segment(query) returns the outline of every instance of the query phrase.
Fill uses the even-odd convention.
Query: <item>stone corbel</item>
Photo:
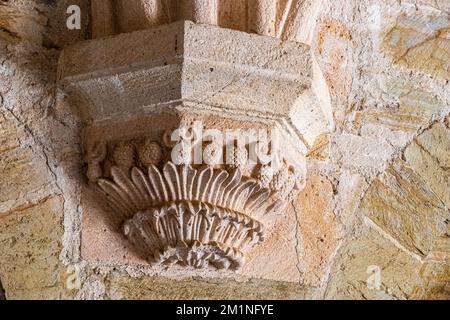
[[[306,177],[306,153],[317,135],[328,129],[326,119],[312,88],[313,81],[310,48],[306,45],[210,26],[181,21],[151,29],[83,42],[64,50],[60,60],[59,79],[62,88],[81,112],[86,124],[83,137],[87,166],[86,175],[91,186],[101,191],[108,201],[112,213],[120,216],[123,222],[121,231],[139,254],[151,264],[179,265],[197,268],[238,269],[251,248],[262,241],[284,209],[304,186]],[[271,143],[264,150],[273,157],[264,162],[249,161],[249,156],[259,149],[259,139],[216,138],[200,136],[194,131],[199,122],[204,130],[214,129],[220,132],[239,129],[243,132],[263,130],[269,134],[277,134],[279,144]],[[177,139],[173,133],[176,129],[184,134]],[[196,150],[202,150],[200,157]]]

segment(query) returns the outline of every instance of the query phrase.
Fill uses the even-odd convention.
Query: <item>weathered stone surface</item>
[[[63,89],[71,96],[87,98],[82,105],[88,125],[83,134],[86,144],[87,160],[95,143],[115,142],[129,139],[127,163],[138,167],[133,150],[135,141],[145,138],[163,145],[161,138],[165,132],[195,119],[207,128],[226,131],[232,128],[254,130],[265,127],[270,132],[281,128],[283,138],[282,157],[287,169],[305,173],[304,152],[318,135],[331,128],[328,117],[314,95],[312,58],[307,45],[233,31],[221,28],[181,21],[137,32],[83,42],[65,49],[60,60],[59,77]],[[282,281],[299,281],[298,261],[295,234],[295,215],[292,209],[279,210],[274,218],[265,214],[256,220],[257,210],[234,209],[233,205],[242,203],[248,191],[247,186],[254,181],[260,188],[259,179],[254,174],[258,167],[241,167],[242,175],[257,180],[245,181],[236,196],[221,187],[216,177],[199,185],[179,186],[196,189],[211,188],[208,196],[197,198],[181,198],[182,201],[206,202],[223,192],[222,197],[228,202],[210,203],[222,210],[232,209],[240,217],[261,223],[261,229],[267,232],[267,240],[249,253],[248,263],[242,262],[242,270],[237,272],[239,277],[260,278]],[[219,271],[215,273],[164,267],[152,262],[154,269],[142,264],[142,260],[114,233],[121,229],[123,221],[101,217],[101,211],[86,201],[83,194],[82,257],[100,263],[137,264],[147,272],[169,277],[174,275],[231,277],[229,273]],[[206,224],[200,224],[194,239],[202,244],[217,243],[230,246],[238,233],[230,230],[248,230],[246,226],[241,228],[241,222],[226,224],[229,219],[225,216],[218,219],[220,226],[209,229]],[[107,172],[111,162],[119,162],[112,158],[97,159],[94,151],[95,165],[89,164],[89,169],[104,164],[100,171]],[[184,232],[190,224],[176,220],[184,235],[169,237],[170,246],[185,240]],[[123,180],[112,172],[96,177],[100,184],[111,186],[104,180],[113,177],[118,186]],[[156,208],[141,198],[140,210],[130,209],[135,214]],[[156,255],[152,243],[146,251],[141,248],[140,256]],[[298,179],[292,175],[293,182],[298,190],[303,188],[304,179]],[[235,244],[230,249],[240,249],[237,253],[247,255],[246,247]],[[167,184],[181,184],[182,176],[175,173],[176,177]],[[146,232],[127,229],[126,236],[141,234]],[[163,171],[177,172],[179,167],[167,165]],[[161,236],[162,245],[156,248],[166,253],[165,237]],[[119,197],[127,203],[128,191],[120,192]],[[205,177],[208,171],[196,171],[193,176]],[[180,201],[175,191],[168,196],[172,201]],[[134,240],[135,247],[144,247],[145,241]],[[152,41],[156,36],[165,39],[157,43]],[[169,154],[164,146],[164,164]],[[86,61],[81,57],[97,53]],[[167,204],[167,200],[159,196],[160,203]],[[152,177],[147,184],[158,184]],[[108,143],[107,150],[118,147]],[[272,143],[272,154],[278,152]],[[147,173],[147,166],[143,166],[141,172]],[[96,246],[89,245],[96,238]],[[285,184],[281,175],[279,184]],[[165,210],[160,216],[169,216]]]
[[[368,190],[361,204],[361,212],[371,219],[384,230],[409,250],[421,256],[427,255],[433,247],[434,241],[448,231],[448,226],[445,222],[449,217],[449,211],[442,202],[422,179],[405,163],[399,160],[389,166],[385,172],[374,180]]]
[[[334,212],[341,224],[344,234],[348,234],[352,232],[353,226],[357,218],[356,210],[357,210],[368,186],[367,179],[359,173],[355,173],[348,170],[343,170],[337,179],[338,183],[334,190],[335,195],[334,199],[335,205]]]
[[[395,25],[391,27],[387,30],[383,40],[382,46],[392,57],[394,64],[398,64],[407,68],[420,71],[431,75],[440,79],[447,80],[450,78],[450,56],[448,51],[450,38],[449,30],[450,26],[450,18],[448,12],[442,11],[425,6],[415,6],[412,4],[406,4],[398,14],[395,20]]]
[[[382,137],[388,141],[391,145],[401,148],[405,146],[419,129],[427,126],[430,120],[444,110],[446,107],[445,103],[437,96],[425,88],[413,83],[399,79],[389,80],[385,85],[385,93],[393,97],[398,101],[395,106],[379,107],[369,107],[356,112],[352,125],[353,132],[364,136],[377,137]]]
[[[419,274],[420,262],[415,259],[410,255],[399,249],[389,240],[385,238],[377,231],[363,223],[359,223],[341,247],[337,255],[330,273],[330,280],[327,287],[325,299],[406,299],[410,298],[414,288],[420,281]],[[375,287],[368,287],[369,276],[373,275],[369,270],[380,270],[380,280],[381,280],[379,289]]]
[[[307,184],[305,189],[301,193],[295,204],[297,219],[298,229],[296,237],[298,251],[299,249],[298,266],[301,273],[301,282],[307,285],[318,286],[328,277],[328,269],[338,245],[341,234],[340,226],[333,210],[333,188],[331,183],[326,177],[315,170],[310,170],[307,180]]]
[[[249,253],[247,264],[243,266],[242,275],[258,278],[278,281],[282,281],[298,283],[302,283],[302,276],[299,272],[298,267],[298,246],[296,233],[297,233],[296,227],[294,221],[296,221],[296,211],[290,204],[284,212],[282,217],[278,219],[275,225],[263,243],[259,246],[255,247],[253,251]]]
[[[328,159],[330,150],[330,136],[326,134],[320,134],[316,139],[308,152],[306,156],[309,158],[320,160],[324,161],[324,160]]]
[[[446,127],[444,123],[437,123],[420,135],[409,145],[405,151],[405,159],[413,168],[428,184],[433,191],[446,206],[450,209],[450,151],[450,129]],[[450,219],[450,212],[448,216]]]
[[[344,97],[348,94],[350,82],[350,77],[349,66],[347,62],[347,56],[345,53],[347,49],[348,43],[352,38],[349,28],[343,22],[329,18],[327,18],[320,21],[317,38],[316,50],[321,57],[328,62],[324,66],[324,75],[331,92],[336,96],[340,97]]]
[[[293,283],[271,281],[254,279],[246,282],[238,282],[231,280],[213,279],[209,280],[191,279],[181,281],[164,278],[153,278],[149,277],[135,278],[130,278],[128,275],[118,274],[109,276],[106,279],[107,286],[105,287],[106,296],[115,299],[213,299],[249,299],[253,300],[270,299],[306,299],[311,298],[310,288]]]
[[[165,24],[180,20],[188,20],[199,23],[219,26],[225,28],[232,29],[291,40],[295,40],[304,43],[310,43],[316,19],[321,7],[322,1],[306,1],[298,2],[263,0],[223,0],[214,2],[194,0],[172,0],[168,1],[156,0],[135,0],[131,2],[124,0],[92,0],[92,28],[93,38],[134,31]]]
[[[449,196],[449,93],[449,2],[445,0],[299,1],[247,0],[245,11],[242,0],[211,2],[193,0],[173,1],[146,0],[114,1],[118,6],[114,20],[107,0],[15,1],[0,2],[0,300],[2,284],[8,299],[29,298],[131,299],[198,298],[303,299],[312,297],[370,299],[449,299]],[[118,239],[104,236],[107,223],[94,206],[87,212],[80,203],[79,188],[83,182],[78,129],[67,115],[76,113],[69,108],[63,112],[60,104],[54,104],[56,60],[62,47],[85,38],[91,2],[93,6],[93,38],[164,24],[179,18],[305,43],[313,47],[312,65],[323,74],[323,83],[315,89],[321,101],[329,101],[323,116],[329,124],[336,123],[336,130],[317,136],[317,126],[322,128],[324,122],[317,109],[306,115],[302,128],[310,159],[320,162],[318,172],[310,174],[311,182],[296,204],[298,228],[292,219],[296,217],[290,208],[270,237],[274,249],[248,269],[254,276],[284,281],[233,279],[208,273],[203,277],[161,277],[123,263],[123,254],[132,254]],[[80,4],[82,16],[82,30],[67,30],[65,23],[68,4]],[[381,267],[381,290],[370,290],[367,284],[369,266]],[[105,257],[94,250],[96,245],[110,247],[116,266],[97,264]],[[87,50],[77,61],[99,63],[99,52]],[[180,5],[174,16],[163,15],[162,2]],[[134,87],[135,78],[125,76],[112,83],[118,91],[121,84]],[[160,49],[174,50],[175,41],[156,38]],[[137,39],[135,45],[152,45],[155,39]],[[295,107],[308,109],[307,99],[302,99]],[[261,98],[261,108],[272,111]],[[343,241],[336,255],[332,250]],[[120,48],[126,55],[134,50]],[[328,288],[324,297],[320,286]],[[219,81],[222,73],[215,69]],[[204,71],[211,72],[206,62]],[[130,103],[140,98],[134,95]]]
[[[55,164],[53,146],[49,132],[57,132],[55,122],[51,108],[54,101],[54,84],[58,49],[65,44],[82,39],[87,26],[88,3],[84,0],[50,2],[38,1],[19,1],[8,1],[0,4],[0,183],[0,278],[8,299],[43,299],[68,297],[64,292],[63,268],[59,259],[62,247],[64,198],[54,194],[59,190],[55,172],[62,166],[62,161]],[[68,3],[81,5],[82,11],[82,30],[69,31],[65,25],[66,11]],[[58,139],[67,138],[67,132],[58,131]]]
[[[13,207],[13,204],[6,206],[6,204],[12,201],[18,202],[19,198],[23,197],[30,193],[42,193],[43,189],[49,189],[49,185],[51,182],[45,160],[28,148],[16,148],[1,154],[0,163],[2,170],[0,173],[0,202],[2,202],[5,207]],[[29,179],[31,175],[34,179]]]
[[[8,151],[20,147],[20,138],[24,136],[23,132],[17,128],[12,118],[12,117],[7,118],[3,112],[0,116],[0,155]]]
[[[390,159],[394,152],[394,148],[386,141],[371,137],[363,137],[355,135],[345,134],[332,136],[332,145],[336,147],[332,149],[330,157],[334,159],[335,163],[338,163],[342,169],[354,172],[360,172],[364,175],[371,176],[383,170],[387,160]]]
[[[59,80],[68,92],[75,92],[89,100],[84,108],[88,120],[98,121],[112,116],[123,117],[151,112],[156,113],[176,107],[177,100],[187,109],[193,104],[200,109],[213,112],[217,109],[244,117],[253,114],[285,123],[291,123],[308,138],[327,130],[326,124],[310,132],[302,130],[302,123],[296,118],[305,118],[311,112],[316,119],[323,117],[321,109],[310,90],[312,81],[312,65],[309,47],[295,42],[282,42],[276,39],[254,35],[182,21],[159,27],[104,39],[84,42],[65,49],[60,60]],[[151,40],[156,37],[162,38],[158,43]],[[308,110],[301,109],[305,103]]]
[[[312,43],[312,47],[326,84],[329,90],[333,107],[333,117],[337,128],[341,128],[348,110],[348,106],[344,106],[343,101],[347,100],[352,84],[352,74],[354,66],[350,61],[352,58],[352,35],[350,23],[344,21],[340,18],[336,18],[324,13],[318,20]]]
[[[89,23],[89,1],[83,0],[62,0],[53,2],[37,1],[32,2],[21,0],[15,1],[3,1],[0,8],[0,38],[16,44],[21,41],[25,41],[49,49],[59,48],[65,44],[73,42],[83,38]],[[81,30],[69,30],[66,26],[65,22],[67,16],[66,12],[69,5],[78,5],[81,10]]]
[[[59,254],[61,249],[62,225],[62,199],[58,197],[53,197],[44,200],[40,203],[21,211],[21,210],[0,219],[0,277],[8,299],[27,299],[64,298],[64,287],[61,278],[62,268],[59,261]]]
[[[420,274],[422,281],[414,289],[413,293],[412,298],[416,299],[443,300],[448,300],[450,297],[450,260],[447,260],[441,261],[426,261],[420,270]]]
[[[43,198],[47,197],[54,191],[54,184],[50,176],[50,172],[45,158],[42,154],[41,146],[37,145],[30,145],[30,138],[23,126],[19,126],[19,121],[14,117],[12,112],[4,111],[0,117],[0,134],[2,138],[2,144],[0,148],[0,165],[2,169],[0,173],[0,216],[11,213],[15,210],[22,209],[33,205],[38,202]]]
[[[300,282],[300,275],[298,269],[298,245],[296,238],[295,211],[290,205],[268,233],[266,239],[250,251],[241,270],[236,272],[224,271],[210,271],[181,268],[175,266],[168,269],[164,267],[149,267],[147,262],[140,258],[129,243],[119,233],[121,220],[119,216],[109,213],[107,205],[98,199],[98,195],[86,189],[83,193],[82,205],[84,208],[81,253],[83,259],[91,263],[96,263],[100,265],[113,265],[118,267],[126,265],[147,274],[180,279],[195,277],[241,279],[255,278],[291,282]]]

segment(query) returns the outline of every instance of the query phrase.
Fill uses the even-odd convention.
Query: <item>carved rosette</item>
[[[158,142],[145,139],[131,141],[122,141],[96,144],[88,153],[88,178],[103,192],[114,212],[123,216],[122,232],[138,253],[153,265],[179,265],[197,268],[236,269],[242,266],[246,252],[256,244],[263,241],[265,232],[273,222],[275,217],[292,198],[300,188],[302,177],[289,166],[284,165],[274,173],[270,165],[257,166],[251,170],[246,166],[244,154],[248,150],[242,145],[240,150],[232,150],[235,155],[231,157],[223,152],[223,158],[232,158],[228,165],[213,165],[214,151],[208,164],[197,165],[189,164],[192,149],[181,150],[177,164],[173,163],[167,155],[173,151],[173,146],[162,147]],[[243,174],[250,171],[254,174]]]

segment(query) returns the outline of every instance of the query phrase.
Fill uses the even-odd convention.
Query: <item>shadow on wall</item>
[[[0,300],[6,300],[6,297],[5,290],[4,290],[0,279]]]

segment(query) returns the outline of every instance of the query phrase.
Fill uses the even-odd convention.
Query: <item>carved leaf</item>
[[[177,204],[165,205],[158,209],[153,209],[137,213],[134,217],[126,221],[124,228],[124,232],[127,237],[139,251],[151,261],[167,262],[173,259],[178,263],[196,267],[203,266],[212,257],[200,255],[195,258],[195,263],[191,264],[190,256],[182,255],[176,249],[171,256],[166,252],[178,247],[188,248],[194,244],[208,246],[214,245],[222,248],[223,259],[229,259],[229,266],[240,264],[234,260],[237,256],[242,257],[242,250],[260,241],[263,236],[262,225],[258,222],[245,215],[226,209],[199,202],[182,202]],[[190,247],[190,253],[195,252],[195,248]]]
[[[112,180],[100,179],[97,184],[106,195],[112,207],[129,220],[124,223],[124,234],[142,256],[152,263],[177,264],[195,267],[213,266],[223,268],[236,268],[241,265],[244,252],[263,239],[263,223],[270,225],[275,211],[286,202],[279,197],[279,192],[264,188],[258,180],[244,178],[239,167],[229,172],[223,169],[213,169],[210,165],[195,169],[189,165],[177,165],[167,162],[161,171],[154,165],[149,166],[147,175],[135,167],[130,170],[119,167],[111,167]]]

